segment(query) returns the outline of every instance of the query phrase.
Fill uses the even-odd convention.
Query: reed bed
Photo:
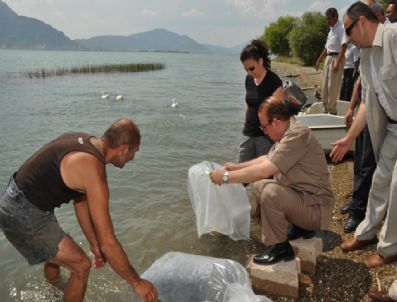
[[[93,65],[85,65],[68,68],[44,69],[39,69],[31,71],[27,71],[23,73],[24,76],[30,78],[45,78],[49,77],[69,75],[74,74],[82,74],[105,73],[117,73],[140,72],[160,70],[165,69],[165,64],[157,63],[138,63],[134,64],[115,64]]]

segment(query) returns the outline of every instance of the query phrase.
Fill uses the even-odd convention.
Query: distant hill
[[[186,35],[180,35],[165,29],[156,29],[146,32],[134,34],[127,36],[114,36],[110,35],[104,36],[99,36],[88,39],[75,40],[83,45],[93,50],[116,51],[155,51],[178,52],[209,53],[212,52],[211,51]]]
[[[224,54],[224,53],[231,54],[239,54],[243,48],[244,48],[245,44],[241,44],[233,47],[224,47],[208,44],[201,44],[208,49],[213,53],[217,53]]]
[[[155,29],[150,31],[134,34],[127,36],[116,36],[110,35],[93,37],[88,39],[84,39],[70,40],[64,33],[41,21],[30,17],[20,16],[10,8],[4,1],[0,0],[0,48],[7,49],[60,50],[83,50],[106,51],[149,51],[172,52],[211,53],[227,53],[236,54],[241,51],[243,45],[229,48],[212,45],[205,45],[197,42],[186,35],[182,35],[163,29]]]
[[[55,29],[51,26],[43,22],[36,19],[17,15],[14,11],[9,8],[7,4],[0,0],[0,48],[24,49],[57,50],[83,50],[85,47],[70,39],[64,35],[64,33]]]

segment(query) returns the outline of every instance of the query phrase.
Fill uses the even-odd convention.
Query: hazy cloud
[[[196,9],[192,9],[184,12],[182,12],[182,16],[187,17],[191,17],[203,15],[204,14],[200,11]]]
[[[159,13],[153,10],[148,9],[144,9],[141,11],[141,15],[151,17],[157,16],[158,14]]]

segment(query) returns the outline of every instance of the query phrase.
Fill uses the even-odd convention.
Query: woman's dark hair
[[[368,21],[379,23],[379,21],[374,12],[373,12],[369,6],[359,1],[350,6],[347,11],[346,14],[352,21],[357,20],[360,16],[364,16]]]
[[[269,56],[269,52],[267,47],[264,42],[258,39],[254,39],[241,51],[240,58],[241,62],[243,62],[247,60],[248,59],[253,59],[257,61],[261,58],[263,59],[263,65],[266,69],[270,70],[271,68],[271,62]]]

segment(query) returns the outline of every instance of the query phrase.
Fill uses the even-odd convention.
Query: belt
[[[388,118],[388,122],[392,124],[397,124],[397,121],[393,120],[389,117]]]
[[[336,56],[340,54],[337,52],[330,52],[326,54],[328,55],[326,56]]]

